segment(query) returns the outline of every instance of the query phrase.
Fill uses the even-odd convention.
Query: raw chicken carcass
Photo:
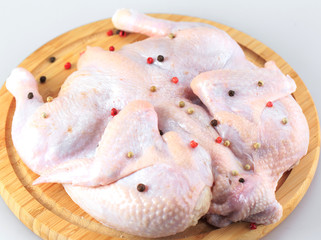
[[[253,68],[254,66],[246,60],[241,48],[225,32],[208,25],[198,24],[202,27],[197,27],[197,23],[177,23],[154,19],[130,10],[118,10],[114,16],[114,24],[118,26],[120,19],[127,19],[127,27],[134,31],[159,36],[151,38],[125,46],[121,50],[113,52],[105,51],[98,47],[88,47],[87,51],[80,57],[78,64],[78,70],[69,76],[61,87],[58,97],[49,103],[43,103],[42,99],[38,92],[36,82],[32,75],[24,69],[18,68],[13,71],[6,84],[7,88],[16,98],[16,110],[12,130],[12,136],[14,144],[23,161],[35,172],[40,174],[46,169],[68,160],[93,156],[97,145],[107,124],[113,118],[109,113],[113,108],[120,110],[130,102],[137,99],[150,101],[154,106],[161,105],[164,99],[169,99],[172,105],[177,105],[180,100],[193,101],[197,99],[190,89],[191,79],[202,72],[218,69]],[[172,28],[177,37],[171,40],[167,35]],[[147,57],[153,57],[155,61],[152,65],[146,63]],[[147,26],[161,30],[148,32],[144,30]],[[172,77],[178,77],[179,83],[174,85],[171,81]],[[165,60],[161,62],[156,61],[158,55],[164,56]],[[33,93],[34,99],[26,98],[29,92]],[[156,93],[149,92],[152,86],[156,87]],[[166,31],[158,25],[168,26]]]
[[[282,216],[282,208],[276,200],[274,193],[277,182],[283,172],[291,168],[306,153],[308,140],[308,128],[302,111],[290,95],[296,89],[292,79],[283,75],[271,61],[262,70],[246,60],[241,48],[224,32],[206,24],[192,23],[178,23],[151,18],[131,10],[117,10],[113,18],[114,25],[123,30],[144,33],[152,38],[128,45],[115,52],[107,52],[97,47],[89,48],[79,59],[77,71],[70,75],[62,86],[57,98],[45,104],[38,92],[36,82],[30,73],[20,68],[14,70],[7,81],[7,88],[15,96],[17,105],[12,127],[12,136],[14,144],[23,161],[34,171],[42,175],[34,183],[55,182],[63,183],[67,192],[79,206],[105,225],[137,235],[151,237],[167,236],[179,232],[196,223],[201,216],[207,214],[208,222],[216,226],[224,226],[232,222],[243,220],[266,224],[277,221]],[[274,102],[273,108],[265,108],[266,101]],[[146,64],[147,57],[155,58],[153,64]],[[158,55],[164,56],[164,61],[155,61]],[[172,76],[179,79],[177,85],[171,81]],[[214,128],[210,125],[214,117],[217,121]],[[258,79],[264,82],[264,86],[257,86]],[[168,38],[168,33],[173,33],[175,38]],[[33,98],[27,98],[31,91]]]

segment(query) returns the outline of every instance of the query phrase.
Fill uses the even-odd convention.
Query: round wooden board
[[[9,207],[20,220],[37,235],[44,239],[105,239],[141,239],[143,238],[128,235],[106,227],[96,221],[76,205],[66,193],[61,184],[45,184],[38,186],[32,186],[32,182],[38,176],[25,166],[14,149],[11,137],[11,125],[15,107],[15,101],[4,85],[0,91],[0,191],[3,198]],[[276,193],[277,200],[282,204],[284,210],[282,220],[274,225],[260,226],[255,230],[250,231],[248,223],[236,223],[221,229],[216,229],[201,220],[197,226],[189,228],[185,231],[165,239],[188,239],[192,240],[201,239],[258,239],[266,235],[291,213],[306,192],[313,178],[318,163],[320,147],[320,131],[318,117],[314,103],[304,83],[290,66],[277,54],[260,42],[245,34],[230,27],[203,19],[178,15],[160,14],[151,14],[155,17],[177,21],[191,21],[208,23],[225,31],[240,44],[249,60],[261,67],[267,60],[273,60],[284,74],[288,74],[296,81],[297,89],[293,96],[301,107],[308,121],[310,132],[310,138],[308,154],[301,159],[300,164],[290,172],[285,173],[279,183]],[[62,83],[66,77],[76,70],[76,64],[80,52],[84,51],[87,45],[100,46],[107,50],[112,44],[117,50],[126,44],[141,40],[147,37],[132,33],[125,37],[114,36],[110,37],[106,36],[106,31],[113,28],[111,19],[106,19],[77,28],[58,37],[41,47],[24,60],[19,66],[26,68],[38,79],[42,75],[47,75],[47,83],[39,85],[39,90],[44,99],[48,96],[56,96]],[[69,71],[64,69],[64,64],[68,61],[72,63],[72,67]],[[52,64],[48,61],[49,56],[54,56],[58,59]]]

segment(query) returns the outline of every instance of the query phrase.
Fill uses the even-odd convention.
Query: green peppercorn
[[[188,108],[187,111],[188,114],[193,114],[194,113],[194,109],[192,108]]]
[[[184,101],[180,101],[179,104],[180,109],[181,108],[185,107],[185,102]]]
[[[156,90],[156,86],[151,86],[150,89],[151,92],[156,92],[157,88]]]

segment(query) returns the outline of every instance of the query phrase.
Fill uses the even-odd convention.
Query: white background
[[[311,93],[320,115],[321,109],[321,59],[321,2],[317,0],[287,1],[277,0],[235,1],[210,1],[196,0],[186,3],[187,1],[162,0],[110,1],[95,0],[87,1],[65,1],[58,0],[52,1],[30,0],[26,1],[10,0],[0,0],[0,85],[2,86],[10,71],[31,53],[48,41],[67,31],[87,23],[111,17],[115,10],[122,7],[137,9],[142,12],[153,13],[168,13],[188,15],[216,21],[240,30],[257,39],[271,48],[287,61],[303,80]],[[291,215],[265,238],[265,240],[302,239],[320,239],[321,233],[320,217],[321,213],[321,185],[320,168],[318,168],[314,179],[306,195]],[[0,240],[22,240],[40,239],[19,221],[0,198]]]

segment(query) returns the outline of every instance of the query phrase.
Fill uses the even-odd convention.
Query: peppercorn
[[[120,31],[119,34],[120,37],[126,37],[127,35],[128,34],[124,31]]]
[[[157,60],[157,61],[162,62],[164,61],[164,57],[162,55],[158,55]]]
[[[231,90],[229,90],[228,94],[231,98],[232,97],[235,95],[235,91]]]
[[[140,192],[144,192],[146,190],[146,186],[143,184],[141,183],[137,185],[137,190]]]
[[[229,147],[230,145],[230,141],[229,140],[225,140],[224,142],[224,146]]]
[[[188,108],[187,111],[188,114],[193,114],[194,113],[194,109],[192,108]]]
[[[151,92],[156,92],[157,88],[156,90],[156,86],[151,86],[150,89]]]
[[[239,181],[240,183],[244,183],[245,182],[244,178],[240,178]]]
[[[162,136],[164,134],[162,130],[159,130],[160,135]]]
[[[109,51],[114,51],[115,50],[114,46],[110,46],[109,49]]]
[[[190,142],[190,145],[192,148],[196,148],[198,145],[198,143],[193,140]]]
[[[263,81],[258,81],[258,83],[257,83],[259,87],[262,87],[264,85]]]
[[[210,123],[212,127],[216,127],[218,125],[218,121],[215,119],[213,119],[213,121],[212,119]]]
[[[259,143],[254,143],[253,146],[255,150],[259,149],[261,146],[261,144]]]
[[[175,34],[171,33],[167,36],[171,39],[174,39],[176,37]]]
[[[116,108],[112,108],[111,110],[111,114],[113,117],[117,115],[118,113],[117,109]]]
[[[121,31],[117,29],[115,33],[118,35],[120,32]]]
[[[32,92],[29,92],[27,96],[29,98],[27,99],[32,99],[34,96]]]
[[[55,62],[56,58],[54,57],[50,57],[49,60],[51,63]]]
[[[108,30],[110,31],[107,31],[106,35],[107,33],[107,36],[112,36],[113,35],[113,31],[112,30]]]
[[[250,229],[253,230],[257,229],[257,227],[255,223],[250,223]]]
[[[147,63],[150,64],[152,64],[154,61],[152,57],[148,57],[147,59]]]
[[[252,167],[248,164],[247,163],[244,167],[245,170],[250,170],[251,168]]]
[[[282,122],[285,126],[288,122],[287,118],[283,118],[282,121]]]
[[[66,70],[71,68],[71,64],[72,63],[68,62],[64,65],[64,67]]]
[[[175,84],[177,84],[179,80],[178,79],[177,77],[174,77],[170,80]]]
[[[134,156],[133,152],[128,152],[127,155],[128,158],[132,158]]]
[[[180,109],[181,108],[185,107],[185,102],[184,101],[180,101],[179,104]]]
[[[42,114],[42,118],[47,118],[48,117],[47,113],[43,112]]]
[[[40,83],[45,83],[46,81],[46,76],[41,76],[40,79]]]
[[[53,101],[53,97],[49,96],[47,98],[47,102],[52,102]]]
[[[238,171],[234,170],[233,169],[232,174],[233,176],[237,176],[238,175]]]
[[[269,107],[273,107],[273,103],[270,101],[268,102],[267,102],[266,106]]]
[[[215,141],[217,142],[215,143],[221,143],[222,142],[222,138],[221,137],[217,137]]]

